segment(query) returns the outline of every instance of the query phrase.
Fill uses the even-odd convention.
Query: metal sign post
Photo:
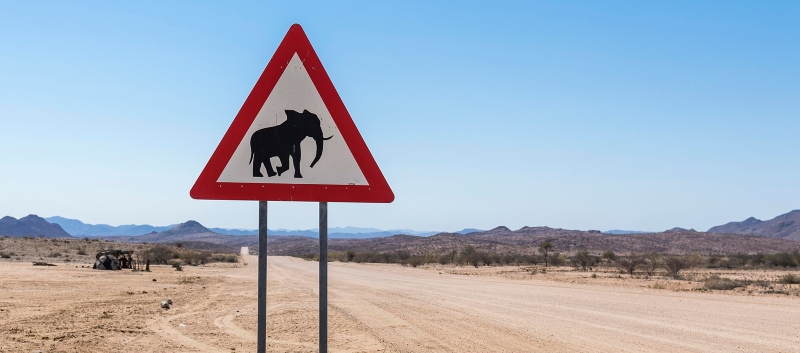
[[[267,201],[259,201],[259,229],[258,272],[258,312],[257,353],[266,353],[266,324],[267,302]]]
[[[327,230],[327,202],[319,202],[319,243],[320,247],[319,266],[319,353],[327,353],[328,340],[327,331],[327,268],[328,257]]]

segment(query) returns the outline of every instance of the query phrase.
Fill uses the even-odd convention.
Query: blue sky
[[[529,2],[411,1],[387,3],[365,1],[309,2],[92,1],[72,2],[0,2],[0,215],[58,215],[91,223],[143,223],[162,225],[193,219],[214,227],[257,228],[257,203],[239,201],[197,201],[187,193],[291,24],[301,23],[397,198],[393,204],[330,204],[330,225],[435,230],[548,225],[561,228],[662,230],[676,226],[701,229],[751,216],[767,219],[800,207],[800,98],[800,5],[796,2]],[[315,228],[316,203],[274,203],[270,203],[270,228]]]

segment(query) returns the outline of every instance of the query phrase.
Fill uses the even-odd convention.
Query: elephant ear
[[[296,117],[299,113],[293,110],[285,110],[285,114],[286,114],[288,120],[292,120],[292,119],[296,118]]]

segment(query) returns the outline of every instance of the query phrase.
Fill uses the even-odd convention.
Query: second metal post
[[[320,246],[319,265],[319,353],[327,353],[327,278],[327,266],[328,254],[327,233],[328,229],[327,224],[327,202],[319,202],[319,242]]]
[[[266,316],[267,312],[266,308],[267,304],[267,201],[259,201],[259,236],[258,259],[258,298],[257,351],[259,353],[266,353]]]

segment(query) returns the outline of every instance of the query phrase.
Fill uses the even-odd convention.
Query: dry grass
[[[484,266],[480,267],[427,264],[418,267],[428,270],[451,274],[470,276],[494,276],[520,280],[545,280],[557,282],[593,285],[606,285],[649,290],[665,290],[679,292],[696,292],[717,293],[731,295],[760,296],[764,295],[779,296],[800,296],[800,286],[794,280],[800,280],[800,276],[781,269],[718,269],[694,268],[682,271],[680,278],[674,278],[663,269],[651,276],[638,272],[631,276],[616,268],[604,267],[597,267],[590,271],[576,271],[574,267],[558,266],[551,266],[546,269],[542,266]]]

